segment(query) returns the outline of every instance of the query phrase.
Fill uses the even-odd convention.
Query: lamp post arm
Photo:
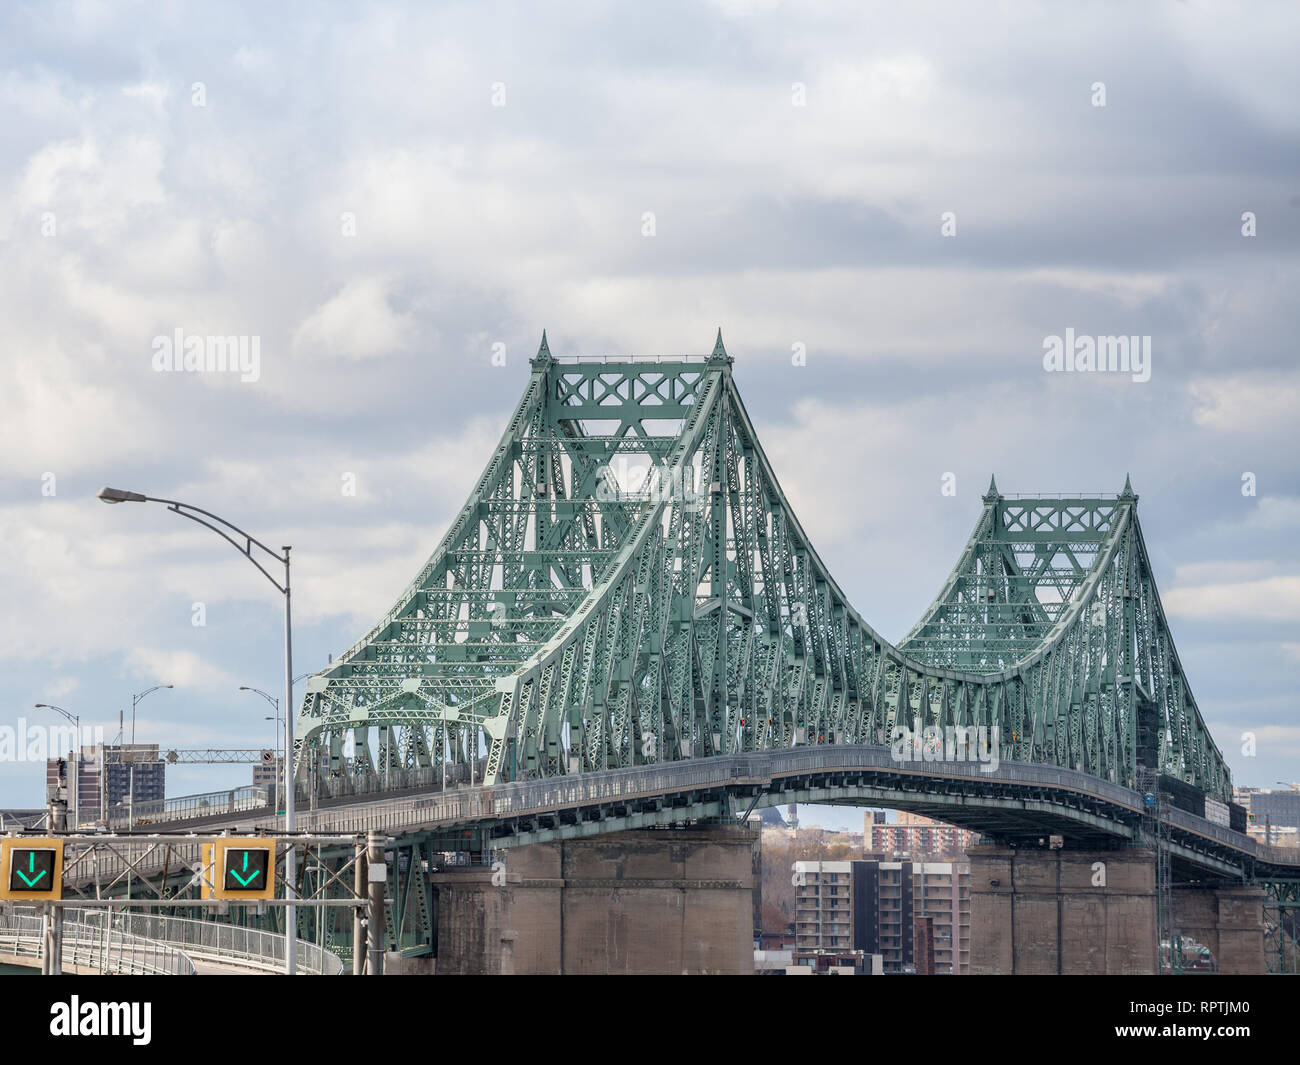
[[[79,716],[71,713],[63,708],[53,704],[34,704],[38,708],[48,708],[56,711],[76,727],[80,734],[80,721]],[[80,742],[80,737],[78,734],[78,742]]]
[[[240,690],[246,690],[260,696],[276,709],[277,717],[279,713],[279,700],[273,697],[263,690],[248,686],[241,686]]]
[[[287,582],[283,585],[267,571],[253,554],[253,546],[258,548],[277,563],[287,568],[289,564],[287,553],[282,556],[232,523],[212,513],[190,505],[171,500],[145,496],[146,500],[165,504],[169,510],[207,527],[225,539],[259,569],[283,596],[288,593]],[[228,533],[227,529],[237,534],[243,543]]]

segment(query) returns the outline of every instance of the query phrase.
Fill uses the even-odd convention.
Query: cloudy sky
[[[269,746],[269,706],[237,687],[281,685],[281,604],[266,580],[208,532],[157,507],[103,507],[93,495],[105,483],[196,503],[294,551],[297,671],[319,669],[381,615],[432,549],[474,482],[522,388],[543,327],[555,354],[706,354],[720,325],[751,415],[809,534],[865,618],[898,639],[934,596],[965,541],[992,471],[1008,492],[1117,492],[1130,472],[1163,597],[1196,697],[1240,783],[1300,779],[1300,561],[1300,365],[1300,73],[1294,4],[899,4],[750,2],[535,5],[479,2],[432,5],[7,4],[0,19],[0,541],[4,546],[0,723],[49,722],[31,704],[53,701],[114,733],[133,691],[174,683],[141,703],[136,738],[169,746]],[[1045,372],[1044,339],[1065,334],[1151,336],[1151,377]],[[155,371],[155,338],[182,334],[258,337],[258,376]],[[0,807],[41,804],[44,765],[0,763]],[[247,769],[172,771],[174,793],[245,783]],[[1257,735],[1257,755],[1242,755],[1242,733]]]

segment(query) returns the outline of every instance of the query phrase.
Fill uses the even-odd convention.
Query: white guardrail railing
[[[65,915],[62,932],[62,971],[67,972],[82,971],[121,975],[195,975],[195,964],[184,952],[170,945],[129,934],[100,922],[93,924]],[[0,913],[0,954],[14,957],[40,959],[44,955],[45,933],[44,920],[41,915],[23,912]]]
[[[112,915],[114,923],[132,935],[163,943],[181,950],[192,959],[208,960],[273,971],[284,971],[286,938],[283,934],[216,922],[159,914],[145,914],[120,911]],[[297,945],[297,967],[300,974],[341,975],[344,970],[343,961],[336,955],[300,938]]]
[[[72,966],[104,973],[194,975],[196,960],[223,963],[242,968],[279,972],[285,968],[285,935],[238,926],[174,916],[71,907],[64,910],[63,935],[63,970],[72,971]],[[12,913],[0,914],[0,953],[40,959],[44,940],[42,915],[28,908],[14,907]],[[297,953],[297,970],[304,975],[342,975],[345,966],[338,956],[300,938]]]

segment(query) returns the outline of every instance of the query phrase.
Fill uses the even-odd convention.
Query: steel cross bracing
[[[802,745],[893,742],[896,728],[987,729],[1006,759],[1072,768],[1133,788],[1139,766],[1153,768],[1230,800],[1230,775],[1198,712],[1160,604],[1130,485],[1113,498],[1007,498],[991,482],[973,533],[940,595],[899,645],[888,643],[858,614],[817,554],[781,488],[738,394],[720,334],[708,358],[558,361],[543,336],[524,394],[470,498],[425,566],[374,629],[310,681],[296,723],[297,747],[319,751],[326,777],[372,778],[397,771],[452,769],[487,784]]]

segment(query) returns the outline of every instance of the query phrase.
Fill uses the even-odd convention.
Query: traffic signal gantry
[[[173,833],[71,833],[42,837],[11,834],[0,838],[0,909],[11,903],[41,904],[48,937],[42,971],[53,975],[62,972],[62,928],[65,909],[91,908],[161,910],[195,907],[223,910],[234,903],[266,907],[300,908],[353,910],[353,973],[382,975],[386,935],[386,844],[391,842],[385,834],[372,828],[365,833],[302,833],[250,836]],[[290,853],[300,849],[321,874],[310,878],[311,887],[304,894],[282,875]],[[327,864],[323,864],[322,850],[334,853]]]

